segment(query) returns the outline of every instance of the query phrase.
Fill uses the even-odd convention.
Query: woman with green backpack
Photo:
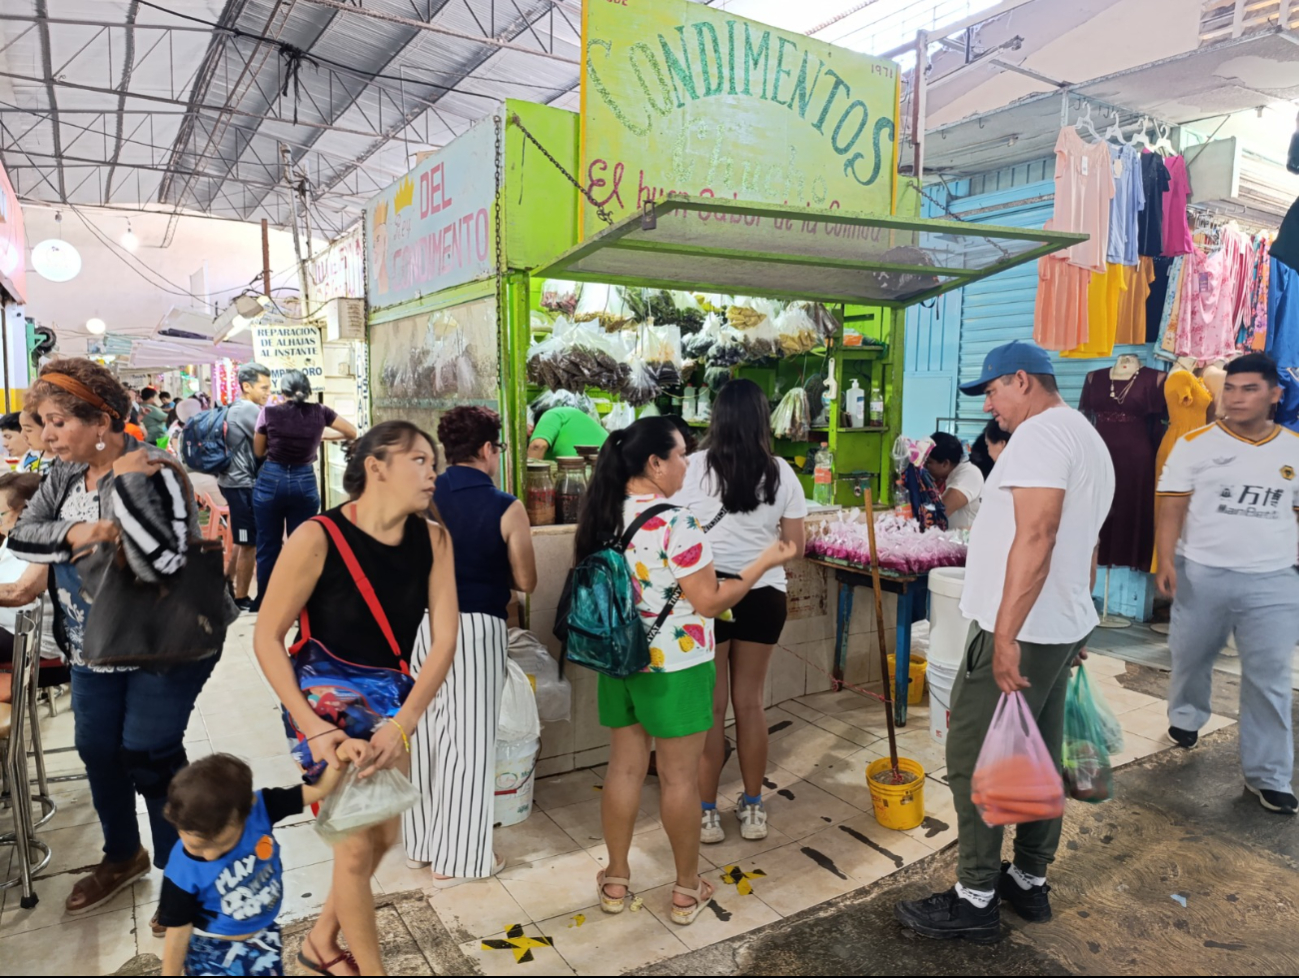
[[[620,677],[601,669],[598,694],[600,721],[612,731],[611,757],[602,793],[602,822],[609,858],[607,869],[597,875],[598,898],[604,913],[621,913],[632,901],[629,852],[652,743],[661,787],[661,818],[673,849],[677,873],[670,916],[676,924],[691,924],[712,897],[713,887],[697,875],[700,839],[698,771],[706,736],[713,723],[714,647],[713,619],[739,602],[767,571],[797,556],[794,544],[777,540],[735,579],[719,580],[704,529],[690,510],[665,503],[682,488],[687,469],[684,439],[669,418],[650,417],[610,435],[598,457],[576,533],[575,556],[579,564],[612,546],[622,550],[631,575],[636,607],[648,641],[649,664],[644,670]]]

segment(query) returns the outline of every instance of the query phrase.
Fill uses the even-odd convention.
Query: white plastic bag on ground
[[[333,845],[355,832],[398,816],[418,802],[420,796],[407,777],[399,771],[392,769],[379,770],[363,780],[359,778],[357,766],[349,766],[336,789],[322,801],[315,824],[316,831],[328,844]]]
[[[560,677],[558,663],[545,646],[533,633],[520,629],[511,629],[509,633],[509,655],[511,660],[517,663],[534,682],[536,704],[539,717],[542,723],[569,720],[571,713],[571,685],[567,679]]]
[[[540,724],[536,700],[531,683],[522,667],[512,659],[508,659],[506,664],[507,672],[502,698],[497,737],[499,741],[511,742],[537,739],[540,735]]]

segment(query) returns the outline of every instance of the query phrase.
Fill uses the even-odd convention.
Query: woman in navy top
[[[403,816],[405,846],[411,866],[431,865],[434,887],[449,887],[465,880],[493,875],[500,869],[492,854],[496,736],[508,647],[507,610],[513,588],[531,594],[537,579],[530,525],[522,502],[495,487],[503,450],[500,417],[493,411],[479,407],[460,407],[441,417],[437,434],[450,466],[438,477],[434,502],[457,547],[455,571],[460,611],[459,643],[450,673],[434,701],[428,722],[412,740],[412,780],[421,793],[421,803]],[[418,643],[412,665],[417,676],[423,643]]]
[[[311,383],[301,371],[289,370],[280,379],[280,392],[287,399],[283,404],[263,406],[255,426],[253,449],[257,459],[264,459],[253,487],[258,606],[266,592],[274,566],[280,555],[285,538],[320,510],[320,496],[315,465],[319,448],[327,428],[338,433],[337,437],[353,441],[357,436],[357,429],[327,406],[311,400]]]

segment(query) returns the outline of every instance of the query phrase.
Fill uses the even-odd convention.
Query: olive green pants
[[[953,795],[958,824],[959,845],[958,880],[967,888],[984,891],[995,889],[1000,875],[1004,829],[985,825],[971,799],[971,781],[977,759],[1002,694],[995,681],[992,668],[994,637],[976,624],[971,627],[964,660],[953,687],[946,755],[948,782]],[[1066,694],[1072,662],[1087,640],[1065,645],[1051,645],[1021,642],[1021,674],[1032,684],[1022,692],[1057,768],[1061,762]],[[1058,819],[1018,824],[1014,838],[1015,864],[1027,874],[1044,877],[1059,845],[1062,821]]]

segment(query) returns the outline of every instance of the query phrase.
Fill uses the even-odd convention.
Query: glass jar
[[[556,521],[556,494],[550,464],[541,460],[530,460],[527,464],[527,471],[525,485],[525,507],[531,526],[540,526],[553,525]]]
[[[557,515],[557,522],[561,524],[576,524],[578,519],[587,488],[586,460],[581,457],[565,457],[558,459],[559,473],[558,484],[555,492]]]

